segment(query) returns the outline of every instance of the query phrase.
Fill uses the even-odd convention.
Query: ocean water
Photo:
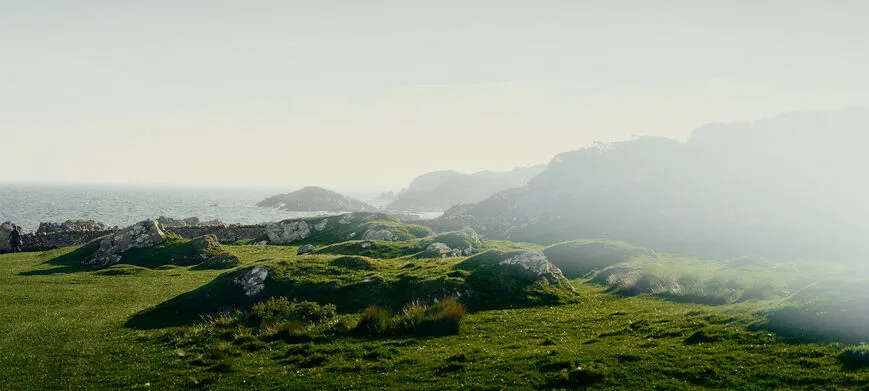
[[[216,219],[228,223],[250,224],[277,221],[289,218],[326,214],[315,212],[292,212],[260,207],[255,204],[271,195],[288,192],[295,189],[282,188],[187,187],[183,186],[146,186],[52,185],[8,184],[0,183],[0,222],[10,221],[21,226],[25,232],[35,232],[41,222],[60,222],[70,219],[91,219],[103,222],[111,226],[127,226],[142,220],[164,216],[176,218],[199,217],[202,221]]]

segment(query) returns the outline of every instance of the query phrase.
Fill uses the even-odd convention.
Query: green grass
[[[714,306],[675,302],[644,294],[627,296],[611,293],[606,286],[579,279],[571,281],[580,300],[574,303],[470,312],[462,317],[459,333],[436,337],[400,336],[358,337],[349,332],[360,320],[360,311],[344,311],[337,304],[334,319],[329,311],[310,306],[272,305],[261,308],[263,316],[284,316],[288,321],[259,333],[257,326],[244,329],[231,324],[231,316],[200,320],[191,326],[148,329],[124,327],[134,314],[199,290],[225,272],[174,266],[151,269],[121,264],[101,271],[83,270],[75,260],[88,250],[61,249],[50,252],[0,255],[0,389],[306,389],[556,389],[825,389],[866,389],[869,385],[864,348],[839,344],[786,341],[759,327],[764,321],[760,313],[786,304],[820,299],[812,288],[827,289],[823,283],[810,286],[802,278],[815,272],[772,263],[751,266],[663,257],[659,274],[670,269],[674,276],[690,272],[702,281],[723,274],[748,281],[776,272],[773,283],[792,289],[785,297]],[[398,260],[326,255],[296,256],[294,246],[224,246],[240,258],[241,269],[250,265],[288,263],[281,279],[305,287],[339,285],[373,273],[390,282],[414,276],[422,280],[459,270],[454,278],[465,280],[475,271],[454,268],[462,259]],[[396,313],[410,301],[397,302],[389,307]],[[298,313],[319,314],[314,322]],[[485,263],[491,253],[474,261]],[[515,245],[501,243],[505,252]],[[290,320],[302,319],[302,328]]]

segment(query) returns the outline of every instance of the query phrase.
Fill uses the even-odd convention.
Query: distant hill
[[[375,208],[363,202],[323,188],[310,186],[290,193],[274,195],[258,203],[257,206],[264,207],[273,207],[290,211],[307,211],[350,212],[371,211],[375,210]]]
[[[442,211],[458,204],[478,202],[500,191],[511,188],[524,186],[532,178],[544,170],[546,165],[538,165],[531,167],[518,168],[508,172],[490,172],[486,171],[472,174],[465,174],[454,171],[436,171],[421,175],[415,178],[407,188],[402,190],[395,196],[395,200],[388,205],[386,209],[405,211]]]
[[[701,127],[685,142],[661,138],[641,137],[628,141],[605,144],[560,154],[525,187],[503,191],[481,202],[452,208],[440,219],[425,223],[437,229],[470,225],[491,238],[551,243],[578,238],[595,238],[621,240],[667,251],[730,255],[755,254],[804,258],[850,258],[858,254],[869,254],[869,246],[863,244],[869,235],[869,153],[869,110],[857,109],[832,113],[811,111],[796,112],[752,123],[715,124]]]

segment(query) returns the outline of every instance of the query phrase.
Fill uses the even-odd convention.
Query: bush
[[[455,297],[449,297],[433,305],[428,306],[416,301],[410,303],[397,315],[393,317],[387,310],[374,306],[369,307],[363,312],[359,323],[356,328],[357,332],[371,336],[388,336],[392,335],[399,336],[413,335],[420,336],[435,336],[455,334],[460,328],[461,320],[466,312],[466,307],[460,303]]]
[[[859,345],[846,348],[839,354],[839,358],[843,365],[850,368],[861,368],[869,366],[869,346],[865,345]]]
[[[250,319],[252,323],[268,324],[271,323],[293,322],[308,323],[319,323],[326,320],[336,317],[336,306],[332,304],[321,305],[315,302],[311,302],[305,301],[301,302],[291,301],[283,296],[254,304],[250,313]]]

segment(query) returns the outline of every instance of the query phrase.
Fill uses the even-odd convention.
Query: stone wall
[[[69,246],[85,244],[97,238],[111,234],[118,230],[104,230],[102,231],[78,231],[30,234],[25,234],[21,237],[24,243],[23,248],[24,251],[39,251]]]
[[[98,231],[78,231],[46,233],[36,233],[24,234],[22,238],[24,243],[23,251],[40,251],[63,247],[85,244],[97,238],[115,233],[117,229]],[[176,227],[166,227],[165,231],[186,238],[193,238],[213,233],[221,243],[231,243],[239,240],[256,238],[265,235],[266,224],[256,225],[220,225]]]
[[[235,224],[227,226],[221,225],[193,226],[169,227],[164,228],[166,232],[173,233],[184,238],[193,238],[209,234],[214,234],[221,243],[231,243],[239,240],[256,238],[265,235],[266,229],[266,224],[248,225],[242,225]]]

